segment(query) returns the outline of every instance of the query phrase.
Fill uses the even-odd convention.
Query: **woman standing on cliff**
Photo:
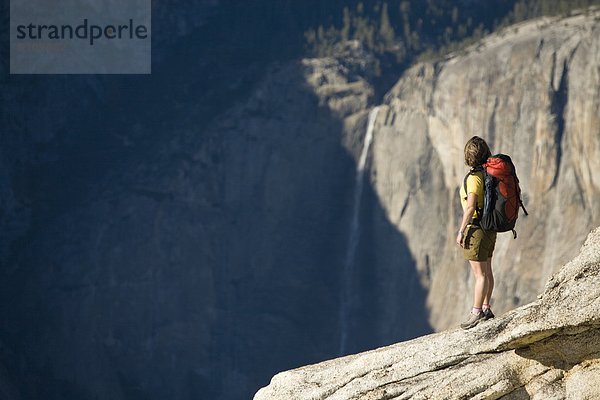
[[[463,212],[463,216],[456,239],[456,243],[463,248],[464,258],[469,261],[470,266],[475,278],[475,283],[473,297],[473,306],[468,319],[459,325],[464,329],[468,329],[478,324],[481,320],[495,318],[489,305],[494,285],[494,280],[492,270],[492,257],[496,239],[496,232],[483,230],[479,225],[479,221],[484,203],[484,182],[483,165],[491,155],[488,145],[482,138],[475,136],[467,141],[464,150],[464,156],[465,164],[471,168],[460,189],[460,195]]]

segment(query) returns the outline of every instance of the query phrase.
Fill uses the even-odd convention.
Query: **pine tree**
[[[351,21],[351,17],[349,9],[346,7],[344,7],[343,12],[343,26],[340,33],[341,37],[341,38],[344,42],[349,40],[350,36]]]
[[[410,5],[409,1],[402,1],[400,4],[400,13],[402,17],[403,33],[405,41],[409,48],[414,48],[411,38],[410,19],[409,20],[410,9]]]
[[[383,4],[381,12],[380,23],[379,36],[381,37],[383,44],[383,49],[381,50],[389,49],[393,46],[395,39],[395,32],[390,22],[388,11],[388,6],[387,2]]]

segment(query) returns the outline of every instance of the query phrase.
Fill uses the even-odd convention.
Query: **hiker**
[[[478,136],[474,136],[466,142],[464,150],[464,163],[471,168],[460,188],[460,197],[463,210],[463,215],[456,239],[456,243],[463,248],[464,259],[468,260],[475,279],[473,298],[473,306],[468,319],[459,325],[464,329],[468,329],[476,325],[482,320],[494,318],[490,305],[491,298],[494,286],[494,281],[492,269],[492,257],[496,240],[496,232],[482,229],[479,223],[481,217],[484,201],[484,177],[483,166],[491,155],[490,149],[485,141]]]

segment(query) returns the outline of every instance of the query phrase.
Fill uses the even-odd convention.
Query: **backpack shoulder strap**
[[[464,200],[467,200],[468,195],[467,190],[467,181],[470,175],[474,175],[479,172],[482,173],[482,180],[485,180],[485,168],[481,167],[470,168],[472,169],[466,174],[464,179],[463,182],[464,191],[465,195]],[[481,218],[481,214],[483,210],[481,209],[477,206],[477,200],[475,206],[477,214],[477,218],[473,218],[471,223],[478,225]],[[485,183],[484,185],[484,190],[485,188]]]
[[[478,166],[480,167],[471,168],[469,172],[465,175],[463,182],[463,186],[465,195],[464,199],[466,200],[468,195],[467,190],[467,182],[468,178],[470,175],[474,175],[479,172],[483,173],[482,174],[482,180],[486,179],[485,178],[485,170],[482,166]]]
[[[472,171],[469,171],[465,176],[463,182],[463,186],[465,195],[464,200],[467,200],[468,193],[467,192],[467,181],[468,177],[472,174]]]
[[[476,167],[470,169],[465,176],[465,179],[463,179],[463,188],[465,191],[465,195],[464,199],[466,200],[469,193],[467,193],[467,179],[469,179],[469,176],[474,175],[478,172],[482,172],[484,171],[483,167]]]

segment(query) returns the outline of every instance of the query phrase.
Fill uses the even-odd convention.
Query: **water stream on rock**
[[[352,218],[349,232],[348,245],[343,267],[340,312],[340,318],[341,326],[339,355],[343,355],[347,352],[349,324],[351,316],[351,311],[354,302],[353,289],[356,250],[359,240],[360,229],[359,222],[361,201],[364,183],[364,170],[373,136],[373,129],[379,109],[379,107],[375,107],[369,113],[367,127],[362,150],[356,170],[355,183]]]

